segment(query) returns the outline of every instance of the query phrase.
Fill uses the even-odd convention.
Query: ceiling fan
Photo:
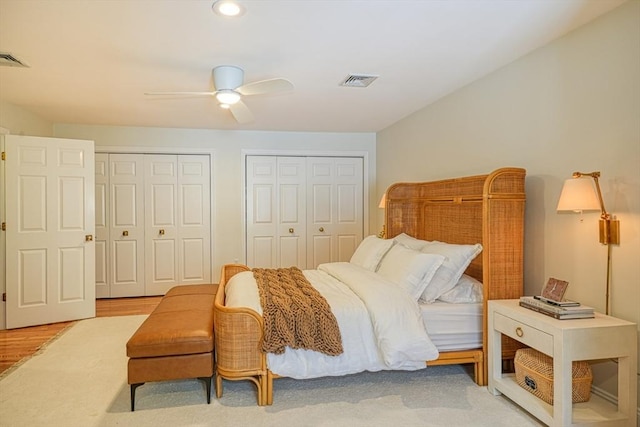
[[[289,81],[283,78],[276,78],[258,81],[244,84],[244,71],[240,68],[236,66],[225,65],[216,67],[212,70],[215,91],[209,92],[158,92],[144,93],[147,95],[158,95],[215,96],[221,108],[229,109],[238,123],[245,123],[253,121],[253,116],[250,110],[242,101],[242,97],[246,96],[275,93],[293,89],[293,84]]]

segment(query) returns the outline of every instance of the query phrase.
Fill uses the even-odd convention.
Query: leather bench
[[[198,378],[205,383],[207,404],[210,402],[212,380],[214,373],[214,357],[213,306],[217,285],[185,285],[174,287],[167,292],[158,305],[127,342],[126,348],[128,358],[128,382],[131,392],[131,411],[135,410],[135,393],[137,388],[146,382]]]

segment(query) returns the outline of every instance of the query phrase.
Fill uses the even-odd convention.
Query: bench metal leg
[[[206,400],[209,405],[211,400],[211,395],[213,376],[210,377],[199,377],[198,379],[204,382],[206,391]],[[135,395],[136,389],[145,383],[130,384],[131,406],[131,412],[135,411]]]
[[[131,410],[133,413],[135,406],[135,392],[138,387],[144,384],[145,383],[135,383],[137,384],[132,384],[130,385],[131,405]]]
[[[210,404],[211,398],[211,394],[212,382],[213,376],[211,377],[199,377],[198,379],[204,382],[205,383],[206,393],[207,403]]]

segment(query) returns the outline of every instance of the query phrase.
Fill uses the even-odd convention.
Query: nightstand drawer
[[[498,331],[530,347],[533,347],[546,354],[553,357],[553,336],[537,329],[505,316],[495,312],[494,317],[494,323],[493,328]]]

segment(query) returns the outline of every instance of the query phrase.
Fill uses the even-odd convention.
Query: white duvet
[[[344,352],[338,356],[329,356],[315,351],[287,348],[284,354],[279,355],[268,353],[267,360],[269,369],[275,374],[300,379],[328,376],[338,376],[366,371],[393,370],[416,370],[426,367],[425,362],[438,358],[438,351],[427,334],[417,302],[403,289],[373,272],[346,262],[322,264],[315,270],[305,270],[304,274],[310,282],[327,300],[338,322],[342,338]],[[250,271],[237,274],[227,284],[225,305],[232,307],[248,307],[262,315],[258,292],[253,275]]]

